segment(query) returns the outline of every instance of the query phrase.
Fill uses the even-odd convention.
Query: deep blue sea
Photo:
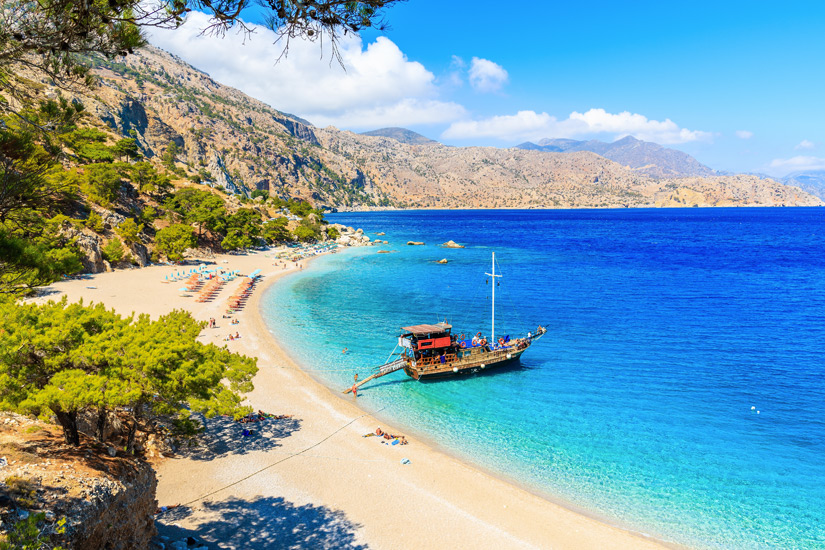
[[[362,228],[370,237],[383,230],[390,245],[352,249],[320,258],[302,272],[285,279],[263,299],[264,317],[289,352],[319,379],[338,391],[388,358],[402,325],[450,321],[458,332],[490,331],[490,285],[485,283],[493,250],[502,276],[496,291],[496,334],[521,334],[543,323],[549,332],[522,357],[520,369],[434,383],[418,383],[399,371],[361,388],[358,405],[462,458],[613,523],[695,548],[825,548],[825,208],[732,209],[433,211],[333,214],[327,220]],[[451,239],[466,245],[465,249],[442,249],[436,245]],[[406,246],[408,240],[424,241],[427,246]]]

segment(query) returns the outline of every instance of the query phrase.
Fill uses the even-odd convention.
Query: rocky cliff
[[[143,460],[121,455],[112,447],[107,447],[85,437],[80,448],[65,445],[56,428],[19,415],[1,414],[0,420],[0,531],[9,531],[18,522],[39,513],[46,515],[37,528],[46,536],[68,548],[82,550],[124,550],[148,548],[155,531],[154,523],[156,478],[152,467]],[[61,520],[65,520],[65,533],[59,533]]]

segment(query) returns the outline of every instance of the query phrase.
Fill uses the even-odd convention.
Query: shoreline
[[[177,456],[157,465],[159,505],[194,502],[185,515],[158,516],[160,530],[189,530],[219,548],[271,548],[269,539],[250,539],[249,525],[224,520],[231,505],[241,506],[250,525],[259,520],[265,525],[284,519],[279,506],[301,511],[288,534],[308,525],[335,526],[333,543],[361,544],[378,548],[454,547],[459,548],[666,548],[673,546],[638,532],[627,530],[566,506],[449,454],[424,438],[410,437],[408,447],[382,445],[374,438],[362,438],[362,434],[374,431],[376,425],[392,427],[356,404],[337,395],[287,354],[264,322],[260,308],[262,296],[294,269],[274,269],[273,260],[258,251],[242,256],[216,256],[215,263],[246,273],[261,267],[264,277],[231,328],[242,333],[242,338],[225,343],[230,350],[257,357],[259,370],[254,380],[255,388],[244,400],[255,408],[277,414],[293,414],[295,428],[281,431],[259,448],[248,445],[241,437],[227,440],[228,450],[208,459]],[[172,267],[156,266],[95,275],[88,279],[55,283],[50,289],[55,292],[37,300],[59,299],[63,293],[73,302],[80,298],[101,302],[121,314],[148,313],[154,317],[176,308],[188,310],[199,320],[220,316],[223,299],[238,284],[228,283],[214,303],[200,304],[175,295],[173,287],[159,282]],[[222,330],[203,330],[201,341],[223,345]],[[266,512],[261,509],[267,502],[276,507]],[[410,459],[410,465],[399,464],[402,457]],[[141,299],[145,295],[155,295],[155,300]]]
[[[412,443],[413,441],[462,464],[485,474],[492,478],[513,486],[572,513],[580,515],[594,521],[626,532],[632,536],[657,543],[662,547],[677,550],[685,550],[689,547],[660,538],[656,535],[643,532],[617,523],[610,518],[587,509],[549,492],[540,490],[504,473],[473,462],[467,457],[462,456],[454,450],[439,443],[425,432],[414,428],[405,428],[406,438]],[[394,433],[402,431],[394,427],[395,420],[381,414],[382,409],[372,412],[361,407],[356,400],[345,396],[313,374],[311,366],[304,364],[290,352],[275,333],[268,328],[260,303],[267,292],[275,292],[277,284],[284,284],[284,278],[298,274],[294,269],[270,279],[257,297],[253,314],[256,316],[262,331],[267,333],[272,343],[287,360],[315,383],[328,391],[330,397],[355,406],[371,418]],[[314,261],[315,256],[307,261]]]

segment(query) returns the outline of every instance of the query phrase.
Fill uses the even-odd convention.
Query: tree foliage
[[[140,241],[139,233],[143,230],[143,225],[136,223],[134,219],[128,218],[120,223],[115,230],[116,232],[127,245],[131,245]]]
[[[287,230],[288,221],[286,217],[278,217],[263,223],[262,234],[265,240],[269,243],[283,242],[291,240],[291,235],[288,229]]]
[[[117,238],[113,238],[100,250],[104,259],[110,262],[115,263],[122,261],[125,255],[125,250],[121,241]]]
[[[167,200],[166,205],[169,209],[181,215],[186,223],[199,225],[199,236],[204,228],[211,230],[222,229],[226,216],[226,208],[223,199],[219,196],[202,189],[184,188],[179,190]]]
[[[173,187],[169,178],[166,174],[160,173],[150,162],[142,161],[129,166],[123,175],[129,178],[138,188],[142,192],[159,199],[164,197]]]
[[[66,441],[77,446],[79,442],[77,416],[84,411],[105,411],[117,409],[131,418],[130,441],[141,416],[148,414],[173,415],[199,411],[209,417],[219,414],[241,415],[248,411],[242,407],[240,393],[252,390],[251,380],[257,370],[255,360],[231,353],[224,348],[201,344],[196,339],[205,324],[196,321],[186,312],[174,311],[152,322],[147,315],[125,319],[101,305],[68,304],[65,298],[57,303],[19,305],[9,302],[0,302],[0,313],[4,320],[0,342],[0,409],[40,415],[54,415],[63,428]]]
[[[171,260],[178,260],[182,259],[183,252],[187,249],[197,247],[197,240],[192,227],[182,224],[173,224],[157,232],[155,240],[156,248],[164,254]]]

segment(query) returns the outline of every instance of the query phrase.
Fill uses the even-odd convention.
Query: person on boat
[[[446,356],[444,351],[442,351],[439,358],[440,362],[440,363],[445,364],[446,362]]]
[[[530,331],[528,331],[527,338],[528,341],[531,341],[532,339],[532,332]]]
[[[479,332],[472,338],[471,345],[474,347],[479,345],[481,340],[481,332]]]

